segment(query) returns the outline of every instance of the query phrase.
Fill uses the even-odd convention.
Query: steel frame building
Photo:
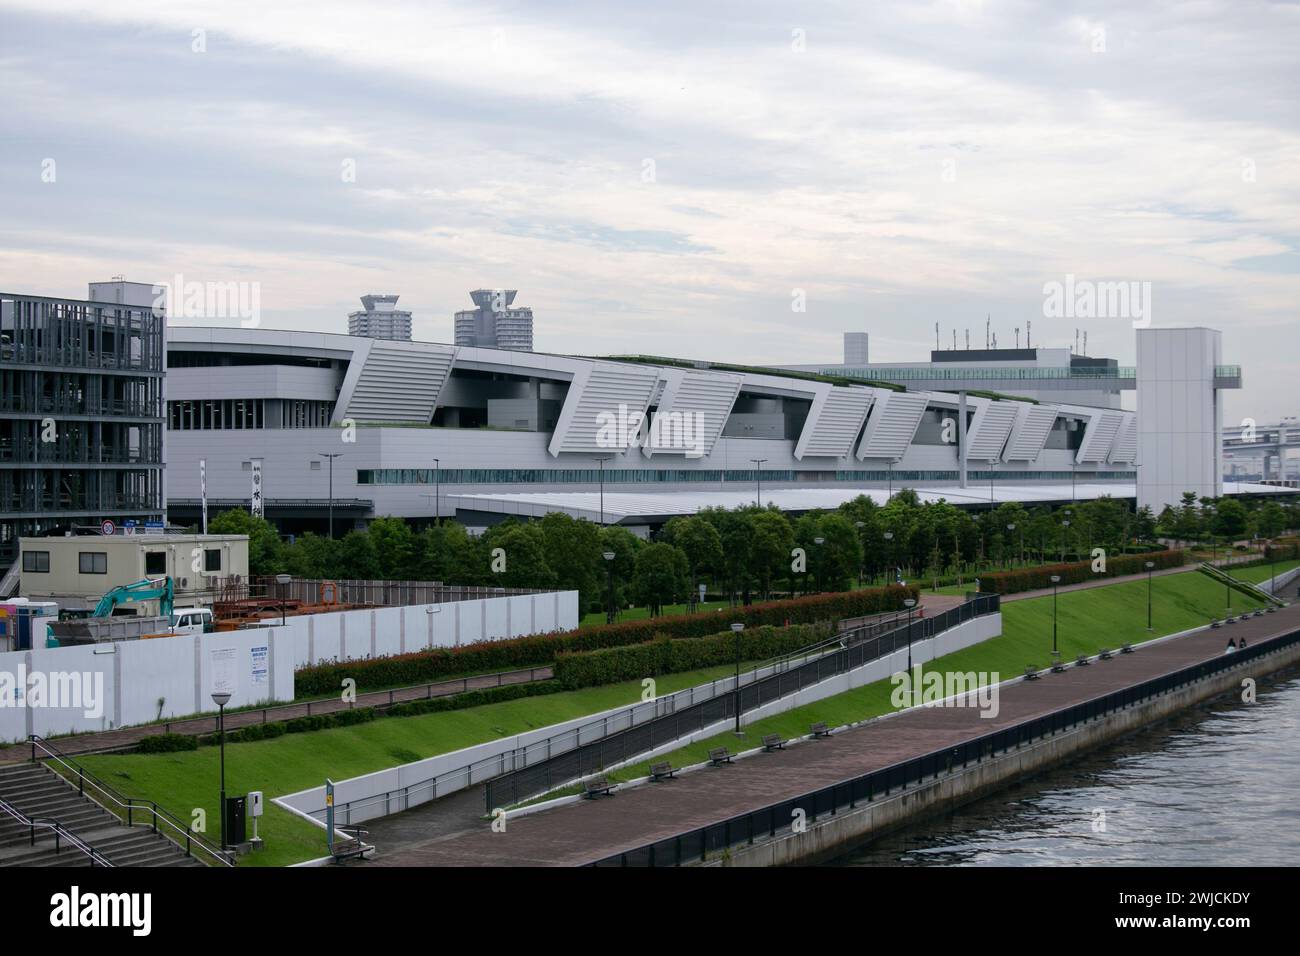
[[[162,520],[164,512],[165,317],[144,306],[0,293],[0,567],[15,559],[19,535],[43,534],[56,527],[112,519]]]

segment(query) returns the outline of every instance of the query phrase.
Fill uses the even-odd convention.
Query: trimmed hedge
[[[198,738],[194,736],[174,733],[163,733],[142,738],[137,745],[138,752],[151,754],[195,750],[199,745]]]
[[[566,689],[554,680],[525,684],[509,685],[436,698],[400,703],[384,709],[364,707],[246,726],[226,733],[226,742],[251,742],[279,737],[287,733],[302,733],[366,723],[381,717],[404,717],[436,712],[457,710],[528,697],[548,695]],[[209,734],[202,737],[169,734],[143,739],[141,752],[164,752],[169,749],[176,750],[196,749],[200,745],[216,745],[219,741],[218,734]],[[160,750],[145,750],[144,741],[156,740],[160,737],[177,737],[189,742],[188,746],[167,747]]]
[[[736,637],[731,631],[700,638],[674,639],[661,638],[642,644],[560,655],[555,664],[555,679],[567,689],[575,689],[692,670],[733,662],[736,658]],[[782,628],[767,626],[741,632],[741,659],[750,661],[766,659],[790,652],[830,637],[834,632],[834,624],[825,623]]]
[[[892,585],[882,588],[824,594],[708,612],[617,623],[559,633],[471,643],[458,648],[446,648],[381,658],[315,665],[298,670],[295,675],[295,697],[307,697],[337,693],[345,677],[354,679],[358,688],[394,687],[435,681],[457,675],[489,672],[552,664],[560,654],[647,643],[657,637],[694,638],[715,634],[737,621],[756,628],[767,625],[804,624],[902,610],[904,599],[918,597],[917,587]]]
[[[1060,584],[1074,584],[1105,578],[1141,573],[1146,570],[1145,563],[1151,560],[1156,570],[1182,566],[1186,563],[1185,551],[1173,550],[1139,555],[1124,555],[1108,556],[1105,572],[1093,572],[1091,560],[984,574],[980,577],[981,589],[1004,595],[1051,587],[1051,575],[1060,575]]]

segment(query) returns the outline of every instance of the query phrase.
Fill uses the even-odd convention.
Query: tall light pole
[[[768,459],[756,458],[750,460],[755,466],[757,505],[760,509],[762,508],[761,497],[761,466]]]
[[[1051,575],[1051,582],[1053,585],[1053,639],[1052,652],[1054,660],[1059,656],[1057,637],[1058,633],[1057,616],[1057,589],[1061,579],[1060,575]]]
[[[334,459],[342,456],[342,453],[319,453],[328,460],[329,480],[329,504],[328,508],[329,522],[329,538],[333,541],[334,535],[334,504],[332,475]]]
[[[741,736],[740,709],[741,704],[740,695],[741,634],[745,626],[743,622],[736,622],[731,624],[731,628],[735,636],[735,664],[734,687],[735,731],[735,736]]]
[[[604,523],[605,525],[603,499],[603,486],[604,466],[606,462],[612,460],[612,456],[600,456],[593,459],[599,463],[600,469],[599,482],[600,514],[600,524],[603,529]]]
[[[888,559],[892,561],[892,547],[890,543],[892,542],[894,536],[892,531],[885,531],[882,536],[886,543],[886,548]],[[896,581],[897,583],[897,574],[895,574]]]
[[[822,576],[823,574],[823,564],[822,557],[825,538],[820,536],[813,539],[817,549],[817,569],[814,575],[814,581],[820,593],[823,586]]]
[[[440,459],[436,457],[432,459],[435,465],[435,525],[440,526],[440,515],[441,511],[440,502]]]
[[[1154,566],[1154,562],[1149,560],[1144,563],[1148,574],[1148,617],[1147,632],[1153,631],[1152,614],[1152,573]]]
[[[1014,540],[1014,533],[1016,529],[1016,523],[1007,523],[1007,529],[1012,537],[1012,541],[1009,542],[1009,546],[1013,544]],[[1023,543],[1023,530],[1021,533],[1021,540]],[[1009,562],[1009,563],[1014,565],[1015,561]],[[1014,554],[1014,548],[1012,548],[1012,554]]]
[[[218,724],[220,759],[220,802],[219,806],[220,822],[220,843],[223,851],[227,848],[226,833],[226,793],[224,763],[224,708],[231,698],[231,694],[227,692],[215,692],[210,696],[219,708],[219,719]]]
[[[615,552],[609,551],[604,551],[602,556],[607,565],[607,623],[612,624],[615,616],[613,582],[613,563],[616,556]]]
[[[887,502],[892,499],[892,474],[895,462],[891,460],[888,464],[888,485]]]
[[[1068,529],[1070,525],[1070,519],[1063,519],[1062,524],[1062,529],[1061,550],[1060,559],[1061,563],[1064,563],[1064,554]]]
[[[908,662],[907,669],[909,684],[913,681],[912,670],[913,666],[912,661],[912,651],[911,653],[912,639],[911,629],[912,623],[912,611],[917,601],[912,598],[906,598],[904,603],[908,613],[907,624],[907,642]],[[909,695],[909,707],[915,703],[915,687]]]
[[[859,566],[858,584],[861,589],[864,582],[865,546],[862,542],[862,536],[865,523],[861,521],[856,521],[855,526],[858,532],[861,551]]]

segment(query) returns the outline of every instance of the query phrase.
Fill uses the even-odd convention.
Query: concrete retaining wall
[[[704,865],[765,866],[812,863],[832,858],[873,837],[926,816],[948,811],[986,795],[1018,779],[1030,776],[1220,694],[1240,691],[1243,676],[1257,677],[1300,662],[1300,645],[1292,645],[1166,694],[1134,705],[1012,751],[954,771],[900,793],[810,823],[805,833],[786,833],[760,843],[732,847],[728,853]]]

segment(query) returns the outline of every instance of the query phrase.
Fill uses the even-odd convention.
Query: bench
[[[663,779],[668,779],[673,777],[677,771],[669,762],[658,762],[650,765],[649,769],[652,780],[657,782]]]
[[[616,785],[612,784],[603,776],[597,776],[583,782],[584,798],[593,799],[602,795],[612,795],[612,792]]]
[[[813,738],[823,738],[831,736],[831,732],[826,723],[822,722],[816,722],[811,725],[810,729],[810,733]]]
[[[1086,654],[1081,653],[1077,655],[1076,662],[1076,666],[1088,666],[1090,662]]]
[[[1135,652],[1133,646],[1130,642],[1126,642],[1122,645],[1121,650],[1121,654],[1131,654]]]
[[[733,756],[726,747],[712,748],[708,753],[709,761],[712,766],[719,766],[725,763],[729,764],[733,761]]]
[[[1038,669],[1033,665],[1027,665],[1025,669],[1024,678],[1026,680],[1034,680],[1039,679]]]
[[[336,833],[340,835],[330,847],[331,856],[337,863],[350,859],[363,857],[374,848],[366,843],[362,840],[369,832],[360,828],[356,828],[353,835],[349,835],[341,828],[336,828]]]
[[[771,752],[775,750],[783,750],[785,746],[785,742],[779,734],[767,734],[762,737],[763,750],[766,752]]]
[[[1102,648],[1099,652],[1099,658],[1102,660],[1111,660],[1114,656],[1112,651],[1107,648]]]

